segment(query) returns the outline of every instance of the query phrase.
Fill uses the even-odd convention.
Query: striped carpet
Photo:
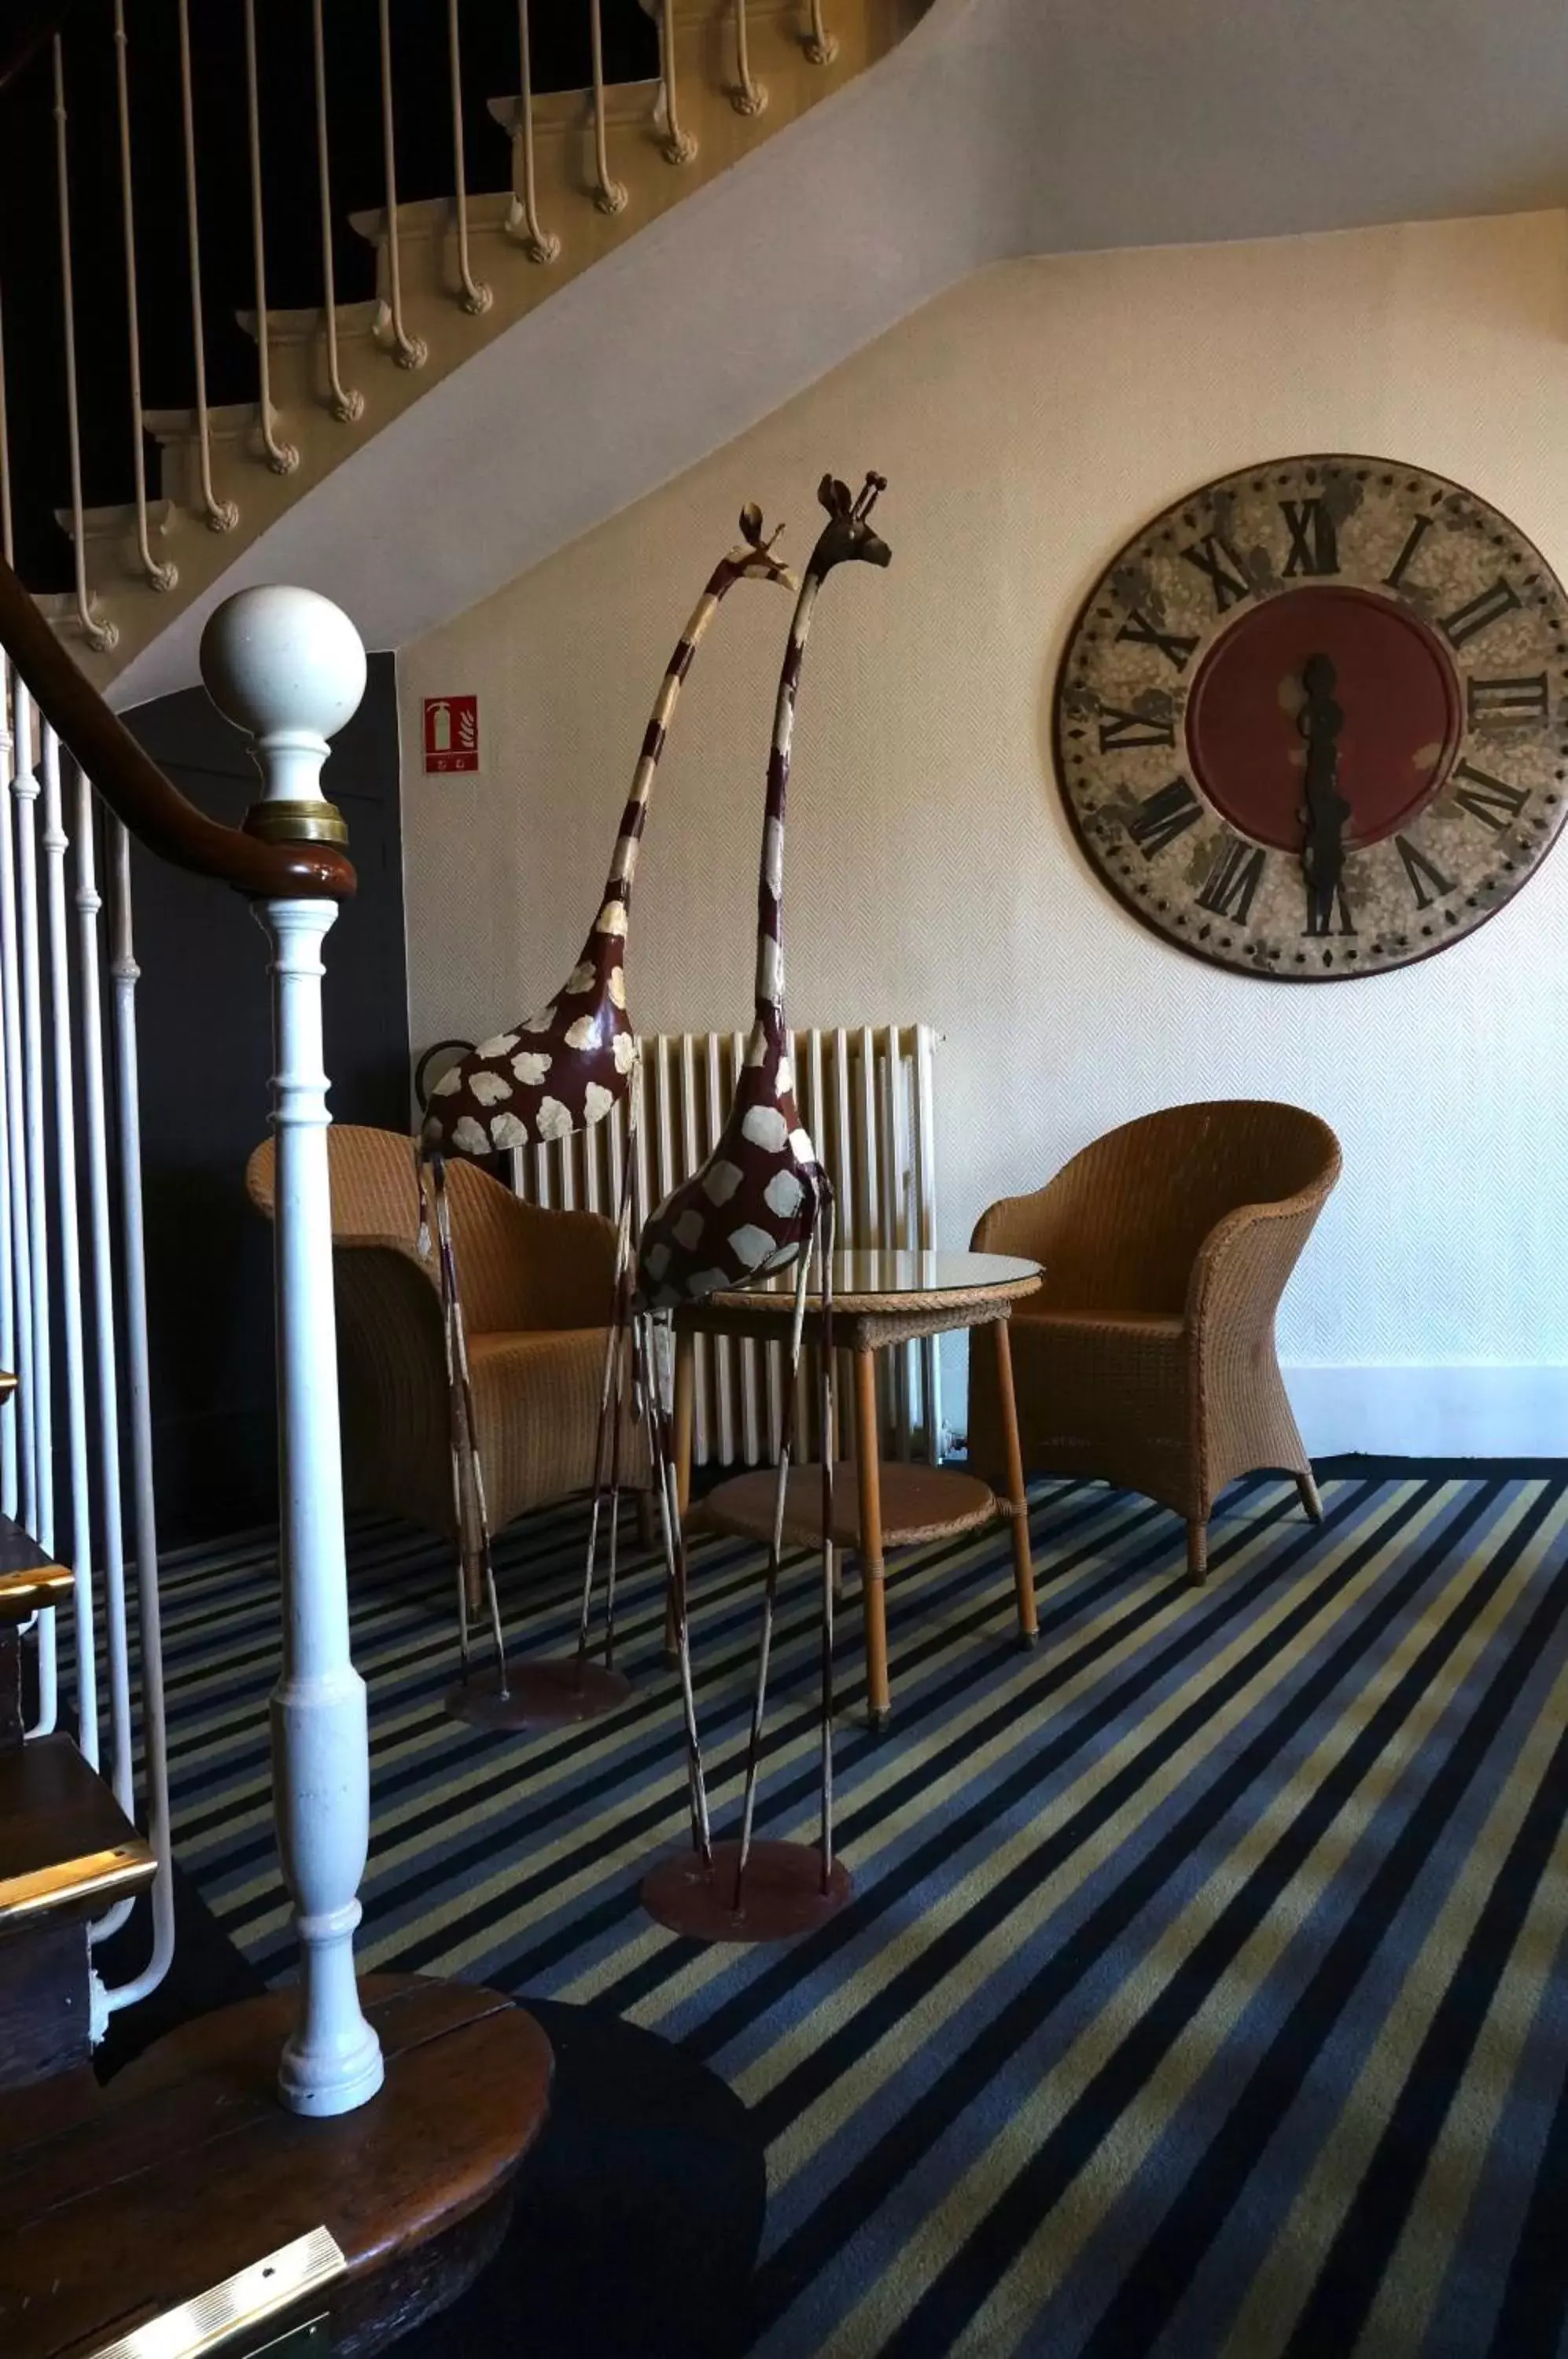
[[[769,2359],[1026,2353],[1058,2359],[1531,2359],[1562,2351],[1568,2315],[1568,2018],[1561,1960],[1568,1902],[1568,1472],[1452,1475],[1422,1468],[1336,1475],[1315,1530],[1279,1483],[1238,1485],[1214,1525],[1210,1587],[1188,1588],[1176,1518],[1095,1485],[1034,1487],[1043,1642],[1032,1657],[1015,1650],[1006,1535],[989,1533],[915,1554],[889,1588],[895,1721],[880,1744],[866,1733],[854,1602],[842,1628],[841,1832],[857,1897],[823,1932],[783,1951],[700,1950],[654,1928],[637,1904],[637,1871],[684,1834],[674,1682],[660,1658],[659,1582],[639,1559],[625,1592],[634,1702],[609,1723],[522,1743],[476,1734],[441,1716],[454,1655],[441,1551],[400,1527],[361,1524],[351,1538],[356,1658],[370,1684],[375,1829],[360,1957],[609,2007],[691,2049],[743,2096],[768,2143],[770,2210],[755,2286],[755,2351]],[[287,1973],[290,1952],[271,1838],[264,1704],[277,1665],[273,1552],[262,1537],[170,1561],[166,1603],[177,1845],[228,1932],[269,1975]],[[716,1540],[696,1553],[694,1640],[722,1824],[735,1792],[757,1598],[756,1554]],[[802,1559],[787,1584],[762,1820],[769,1833],[811,1826],[814,1571]],[[564,1648],[583,1520],[572,1507],[512,1532],[500,1550],[504,1591],[528,1645]]]

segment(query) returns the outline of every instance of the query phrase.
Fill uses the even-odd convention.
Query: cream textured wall
[[[785,884],[792,1022],[928,1019],[941,1028],[939,1171],[942,1242],[959,1244],[992,1197],[1035,1184],[1088,1138],[1143,1109],[1186,1097],[1279,1094],[1321,1110],[1344,1139],[1347,1170],[1287,1299],[1280,1342],[1314,1447],[1560,1451],[1568,1433],[1568,1295],[1563,1280],[1568,1173],[1568,848],[1476,937],[1409,972],[1310,990],[1223,975],[1169,950],[1124,914],[1086,872],[1058,805],[1048,741],[1053,668],[1078,601],[1118,543],[1184,487],[1277,451],[1344,449],[1401,457],[1463,480],[1512,516],[1568,574],[1568,219],[1553,212],[1241,244],[1005,263],[942,298],[714,456],[402,655],[411,1038],[485,1031],[525,1012],[571,964],[591,912],[650,698],[677,629],[746,497],[787,518],[796,555],[814,538],[819,473],[883,470],[891,570],[835,576],[820,604],[801,693]],[[635,1016],[646,1029],[733,1025],[749,1006],[752,902],[763,769],[786,598],[746,584],[733,593],[694,669],[656,789],[627,962]],[[424,777],[417,764],[423,695],[478,691],[485,766],[477,777]],[[788,335],[760,297],[746,335]]]

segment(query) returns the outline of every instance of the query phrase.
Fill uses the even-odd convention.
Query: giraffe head
[[[771,552],[784,527],[780,526],[764,538],[762,513],[757,503],[749,501],[742,511],[739,523],[743,544],[731,551],[728,561],[738,578],[777,582],[794,592],[799,587],[793,572]]]
[[[869,516],[881,491],[886,488],[887,478],[869,473],[858,495],[852,495],[847,485],[830,474],[823,476],[818,496],[829,517],[813,550],[809,570],[821,579],[837,564],[855,559],[886,568],[891,557],[887,544],[870,527]]]

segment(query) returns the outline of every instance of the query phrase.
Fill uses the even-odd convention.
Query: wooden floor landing
[[[277,2060],[292,2018],[292,1994],[271,1995],[195,2020],[157,2045],[101,2091],[85,2090],[79,2076],[22,2108],[0,2103],[0,2348],[8,2359],[79,2359],[321,2225],[330,2230],[349,2265],[329,2298],[337,2359],[358,2359],[456,2296],[489,2256],[506,2224],[514,2173],[545,2118],[551,2066],[550,2045],[533,2019],[495,1991],[414,1977],[373,1977],[362,1991],[387,2059],[387,2083],[371,2104],[338,2120],[309,2120],[284,2112],[276,2095]]]

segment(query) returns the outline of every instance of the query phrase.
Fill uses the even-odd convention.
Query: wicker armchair
[[[448,1166],[449,1199],[463,1293],[476,1426],[491,1527],[497,1532],[521,1513],[592,1485],[608,1305],[613,1293],[614,1225],[597,1214],[531,1208],[478,1168],[458,1161]],[[418,1254],[419,1211],[411,1139],[379,1130],[335,1125],[328,1131],[346,1492],[353,1505],[394,1513],[446,1538],[454,1532],[444,1350],[436,1262]],[[270,1218],[273,1209],[274,1148],[269,1139],[250,1157],[246,1177],[251,1201]],[[647,1458],[640,1433],[628,1423],[622,1445],[623,1477],[630,1488],[647,1486]]]
[[[1273,1318],[1289,1277],[1342,1167],[1338,1141],[1322,1119],[1294,1107],[1266,1102],[1218,1102],[1170,1108],[1121,1126],[1078,1154],[1040,1191],[992,1205],[974,1230],[974,1248],[1030,1256],[1045,1266],[1044,1288],[1015,1310],[1010,1341],[1025,1470],[1099,1477],[1158,1498],[1186,1519],[1189,1571],[1200,1582],[1207,1575],[1207,1523],[1218,1494],[1236,1477],[1264,1467],[1291,1472],[1308,1514],[1321,1519],[1320,1502],[1276,1359]],[[976,1355],[971,1374],[969,1450],[975,1470],[997,1483],[1005,1476],[1005,1446],[996,1375],[987,1355]]]

